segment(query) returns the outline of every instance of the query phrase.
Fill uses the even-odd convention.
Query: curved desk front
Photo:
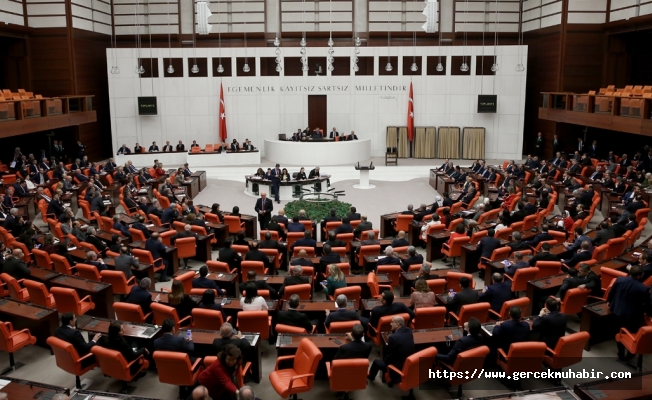
[[[302,165],[307,167],[352,164],[362,161],[367,160],[371,158],[371,139],[364,139],[362,140],[331,142],[299,142],[272,140],[265,140],[265,158],[275,163],[297,165]]]
[[[279,185],[279,190],[280,200],[288,201],[298,198],[304,188],[312,191],[315,184],[317,183],[321,183],[321,190],[326,191],[328,187],[327,182],[331,175],[322,175],[320,178],[303,180],[301,181],[292,180],[288,182],[282,181]],[[272,194],[272,181],[248,175],[245,176],[246,182],[246,186],[245,193],[251,196],[258,197],[261,192],[266,192],[268,197],[274,201],[274,197]]]
[[[249,151],[233,152],[229,151],[220,153],[216,152],[207,152],[193,153],[191,152],[187,153],[187,161],[191,167],[216,167],[227,166],[250,165],[260,165],[261,158],[258,149],[253,151]]]

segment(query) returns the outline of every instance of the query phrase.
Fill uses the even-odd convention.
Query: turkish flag
[[[220,96],[219,119],[219,135],[222,142],[225,142],[227,137],[227,129],[226,124],[225,107],[222,84],[220,84]]]
[[[408,105],[407,126],[407,130],[408,140],[412,142],[414,135],[414,113],[413,94],[413,90],[412,83],[410,83],[410,87],[408,101]]]

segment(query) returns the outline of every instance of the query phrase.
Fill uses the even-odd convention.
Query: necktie
[[[265,199],[263,199],[262,202],[262,211],[265,211]]]

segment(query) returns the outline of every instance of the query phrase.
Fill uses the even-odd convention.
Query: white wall
[[[414,88],[415,126],[486,127],[486,158],[516,158],[521,156],[526,72],[516,72],[515,67],[519,60],[519,46],[498,46],[497,51],[500,68],[496,76],[451,76],[449,58],[447,76],[402,76],[402,66],[398,64],[398,76],[380,76],[226,77],[192,78],[184,61],[184,78],[166,78],[140,79],[134,71],[138,55],[136,49],[117,49],[117,64],[122,72],[117,75],[109,74],[113,62],[111,50],[107,50],[112,129],[114,153],[123,142],[132,148],[136,141],[143,145],[156,141],[160,145],[169,139],[173,143],[181,139],[188,145],[194,139],[203,147],[207,143],[216,143],[218,136],[218,115],[220,80],[224,85],[228,138],[249,139],[257,146],[262,147],[264,139],[277,139],[279,133],[290,133],[307,126],[307,112],[308,94],[328,94],[328,128],[337,127],[340,132],[355,130],[359,138],[371,138],[373,156],[382,156],[385,151],[386,126],[406,126],[407,90],[412,79]],[[498,94],[498,114],[476,114],[477,94]],[[158,96],[158,116],[137,116],[137,98],[141,96]],[[360,56],[374,56],[377,72],[380,58],[383,67],[386,62],[387,48],[363,47]],[[249,63],[253,65],[255,56],[274,57],[274,48],[248,48]],[[215,70],[210,57],[217,57],[219,49],[197,49],[197,58],[208,58],[209,69]],[[159,72],[165,69],[163,58],[168,56],[168,49],[152,49],[153,57],[158,57]],[[412,57],[413,47],[390,48],[392,55]],[[439,47],[416,47],[417,55],[438,55]],[[244,49],[224,48],[221,57],[243,56]],[[442,47],[443,55],[463,55],[463,47]],[[193,49],[172,49],[172,57],[192,57]],[[335,56],[353,55],[353,48],[336,48]],[[482,47],[466,47],[466,55],[482,55]],[[361,86],[395,86],[401,89],[396,91],[382,88],[359,90]],[[325,55],[326,48],[308,48],[308,55]],[[298,49],[283,48],[283,56],[298,57]],[[284,87],[309,87],[312,91],[279,91]],[[522,46],[520,51],[524,64],[527,59],[527,46]],[[233,91],[243,87],[253,87],[253,92]],[[475,57],[471,57],[471,73],[475,74]],[[422,57],[421,73],[426,70],[426,57]],[[341,87],[331,92],[322,90],[327,86]],[[485,55],[493,54],[491,48],[485,48]],[[150,55],[148,48],[140,56]]]

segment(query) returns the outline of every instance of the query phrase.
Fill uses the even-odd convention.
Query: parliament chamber
[[[652,398],[652,101],[652,62],[645,46],[652,38],[652,2],[563,0],[295,1],[123,0],[0,0],[0,371],[0,399],[268,400],[273,399],[498,399],[623,400]]]

